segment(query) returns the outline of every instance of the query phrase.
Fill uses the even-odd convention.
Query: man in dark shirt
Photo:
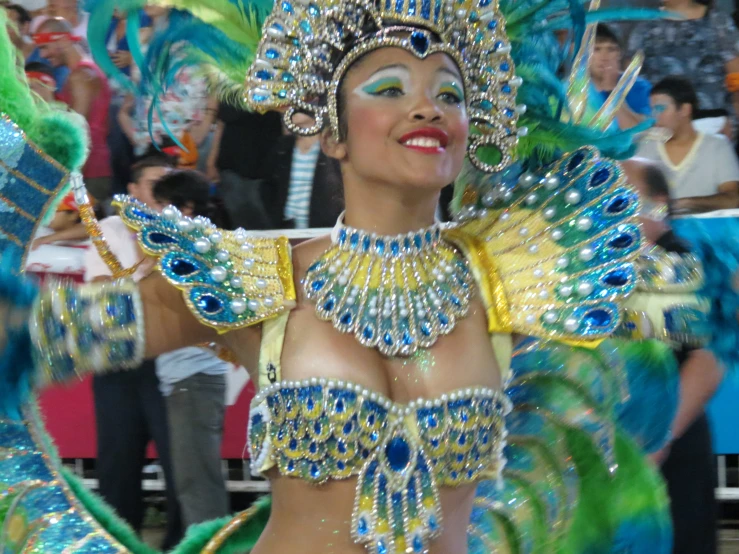
[[[680,402],[672,427],[672,437],[668,445],[651,457],[659,464],[668,487],[674,531],[673,554],[717,554],[717,504],[714,491],[716,484],[715,465],[710,430],[704,408],[721,382],[723,372],[713,355],[709,351],[682,345],[674,351],[680,367]],[[670,199],[667,181],[659,168],[643,160],[624,163],[629,179],[639,193],[642,203],[641,221],[644,237],[648,243],[655,244],[670,252],[685,254],[691,250],[671,231],[668,221]]]

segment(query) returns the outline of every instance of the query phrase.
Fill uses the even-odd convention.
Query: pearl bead
[[[242,228],[239,228],[234,231],[234,237],[239,243],[243,243],[247,238],[247,234],[246,230]]]
[[[350,306],[355,304],[356,300],[354,297],[350,296],[348,296],[345,301],[347,305],[351,305]]]
[[[509,190],[506,190],[503,195],[503,199],[507,202],[511,200],[513,197],[513,192]]]
[[[549,311],[544,314],[544,319],[546,323],[551,324],[555,323],[557,321],[558,317],[557,313],[554,311]]]
[[[593,285],[587,282],[583,282],[579,284],[578,285],[577,290],[579,295],[582,296],[587,296],[592,293],[593,289]]]
[[[537,269],[533,271],[534,277],[540,278],[544,276],[544,271],[541,269]]]
[[[217,231],[210,234],[209,238],[212,243],[217,244],[223,239],[222,234]]]
[[[437,297],[438,298],[434,298],[433,303],[436,308],[437,306],[437,308],[442,306],[442,301]]]
[[[588,231],[592,227],[593,223],[593,219],[587,216],[583,216],[578,219],[576,223],[578,230],[583,231]]]
[[[243,299],[237,298],[230,301],[230,308],[232,312],[238,315],[244,313],[247,307],[247,303]]]
[[[172,206],[168,206],[164,208],[162,212],[162,216],[166,219],[171,220],[175,219],[178,215],[178,211],[173,207]]]
[[[482,201],[484,205],[488,207],[492,207],[494,203],[497,198],[497,195],[493,192],[488,192],[483,196]]]
[[[404,309],[400,309],[399,313],[402,318],[408,317],[409,313],[409,312],[407,309],[403,308]]]
[[[370,308],[369,311],[369,315],[372,317],[376,317],[378,314],[378,310],[375,308]]]
[[[564,297],[568,297],[572,294],[573,290],[573,286],[568,284],[564,284],[566,285],[561,285],[559,289],[560,294]]]
[[[384,308],[382,312],[383,317],[389,318],[392,314],[392,310],[388,308]]]
[[[241,250],[245,252],[250,251],[254,248],[253,247],[250,243],[245,243],[241,245]]]
[[[553,240],[557,241],[562,239],[564,235],[564,232],[560,229],[556,229],[554,230],[553,230],[551,235]]]
[[[524,137],[528,135],[529,131],[528,127],[524,126],[517,128],[516,134],[520,137]]]
[[[332,264],[328,269],[328,272],[333,275],[337,273],[338,269],[338,267],[337,266]]]
[[[556,263],[557,267],[562,269],[566,268],[569,264],[569,259],[565,257],[560,257],[557,261]]]
[[[580,250],[579,256],[581,260],[586,261],[590,261],[595,257],[595,253],[593,249],[589,247],[585,247]]]
[[[522,227],[519,231],[519,235],[524,236],[528,235],[529,231],[529,229],[525,227]]]
[[[536,254],[539,250],[539,249],[538,245],[534,244],[531,244],[528,249],[529,253],[534,254]]]
[[[225,281],[228,275],[228,271],[224,267],[220,266],[216,266],[211,269],[210,273],[211,277],[214,281],[219,283]]]
[[[252,269],[255,263],[255,260],[251,259],[248,259],[244,260],[243,264],[246,269]]]
[[[569,204],[574,205],[578,204],[582,200],[582,195],[576,190],[570,190],[565,194],[565,199]]]
[[[552,190],[557,188],[560,184],[560,180],[558,176],[553,175],[545,178],[544,183],[544,187],[548,190]]]
[[[187,219],[182,219],[178,221],[177,225],[180,230],[181,231],[186,233],[192,230],[193,228],[193,224],[191,220]]]
[[[523,104],[521,104],[516,106],[515,110],[518,115],[522,115],[526,113],[527,111],[527,105]]]
[[[509,82],[512,86],[517,87],[521,86],[523,83],[523,78],[519,76],[513,76],[515,77],[511,78]]]
[[[344,274],[340,275],[338,279],[338,283],[343,286],[347,285],[349,280]]]
[[[535,204],[538,200],[538,196],[537,195],[532,193],[527,196],[525,201],[527,205],[531,206]]]
[[[467,15],[467,11],[464,9],[459,9],[458,11],[457,9],[456,15],[458,19],[464,19]]]
[[[262,289],[266,288],[267,284],[267,282],[263,279],[257,279],[255,284],[257,288]]]
[[[549,298],[549,293],[548,291],[544,289],[539,292],[539,298],[543,300],[545,300]]]
[[[509,212],[505,212],[501,214],[499,219],[502,221],[508,221],[510,218],[511,217]]]
[[[259,307],[259,302],[256,300],[250,300],[248,303],[248,308],[252,311],[256,311]]]
[[[274,305],[274,299],[270,297],[266,297],[263,301],[264,306],[268,308],[272,308]]]
[[[543,213],[544,217],[546,220],[550,220],[554,217],[556,213],[556,209],[553,207],[549,207],[545,209]]]
[[[525,188],[529,188],[534,185],[536,181],[536,177],[533,173],[529,172],[525,172],[519,177],[518,182],[521,186]]]
[[[536,317],[533,315],[529,315],[527,316],[526,316],[525,320],[528,325],[532,325],[535,324],[536,320]]]
[[[242,279],[238,277],[233,277],[230,282],[232,287],[237,288],[242,288],[243,284],[243,280]]]
[[[579,321],[573,318],[569,318],[565,321],[564,325],[565,329],[570,332],[575,332],[579,327]]]
[[[227,262],[230,256],[228,252],[224,250],[222,250],[218,252],[217,251],[216,258],[219,262]]]
[[[199,253],[204,254],[208,252],[211,246],[210,241],[206,238],[200,238],[195,241],[194,245],[194,249]]]

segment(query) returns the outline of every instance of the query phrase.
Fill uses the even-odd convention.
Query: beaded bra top
[[[633,261],[640,249],[640,233],[635,218],[639,204],[617,164],[600,157],[595,149],[584,147],[539,170],[522,171],[481,198],[475,217],[445,228],[436,227],[399,237],[380,237],[339,226],[331,247],[311,265],[302,283],[319,319],[329,321],[337,331],[354,335],[359,342],[388,356],[405,356],[418,349],[432,347],[439,336],[453,331],[455,321],[467,314],[471,294],[480,294],[492,339],[517,333],[585,346],[612,333],[621,323],[620,302],[632,292],[637,281]],[[263,321],[260,366],[261,391],[252,403],[248,443],[257,472],[276,466],[280,473],[318,484],[330,479],[358,478],[351,528],[355,540],[375,553],[426,552],[431,539],[441,532],[442,517],[438,496],[439,486],[455,486],[497,476],[503,466],[508,401],[503,393],[477,387],[403,405],[350,383],[318,379],[298,382],[282,382],[278,369],[285,325],[296,298],[289,247],[285,239],[255,238],[242,230],[221,231],[202,218],[189,219],[170,207],[160,214],[125,196],[116,200],[121,218],[134,230],[144,251],[158,259],[157,269],[182,292],[187,305],[199,320],[223,333]]]

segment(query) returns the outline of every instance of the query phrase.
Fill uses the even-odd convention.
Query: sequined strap
[[[584,346],[609,335],[620,323],[620,303],[635,289],[636,273],[633,261],[640,247],[641,235],[635,218],[638,203],[636,194],[629,188],[621,168],[615,163],[602,158],[594,148],[584,148],[560,158],[556,163],[538,170],[523,172],[518,165],[498,176],[470,186],[477,187],[477,203],[465,208],[460,232],[469,235],[469,239],[459,238],[454,242],[464,250],[488,292],[482,296],[487,303],[490,332],[514,332],[544,338],[553,338]],[[460,179],[475,179],[474,174],[466,173]]]
[[[213,327],[221,333],[255,324],[285,312],[295,305],[295,293],[289,243],[283,236],[277,239],[252,237],[242,229],[231,232],[218,230],[207,218],[186,218],[174,207],[167,207],[160,214],[129,197],[119,196],[114,202],[123,221],[131,228],[136,230],[139,243],[145,252],[157,258],[157,267],[171,284],[180,289],[190,310],[203,324]]]

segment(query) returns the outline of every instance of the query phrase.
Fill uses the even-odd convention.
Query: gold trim
[[[235,533],[241,526],[256,515],[262,506],[255,504],[246,510],[241,512],[236,515],[212,537],[201,552],[201,554],[216,554],[217,552],[229,537]]]

